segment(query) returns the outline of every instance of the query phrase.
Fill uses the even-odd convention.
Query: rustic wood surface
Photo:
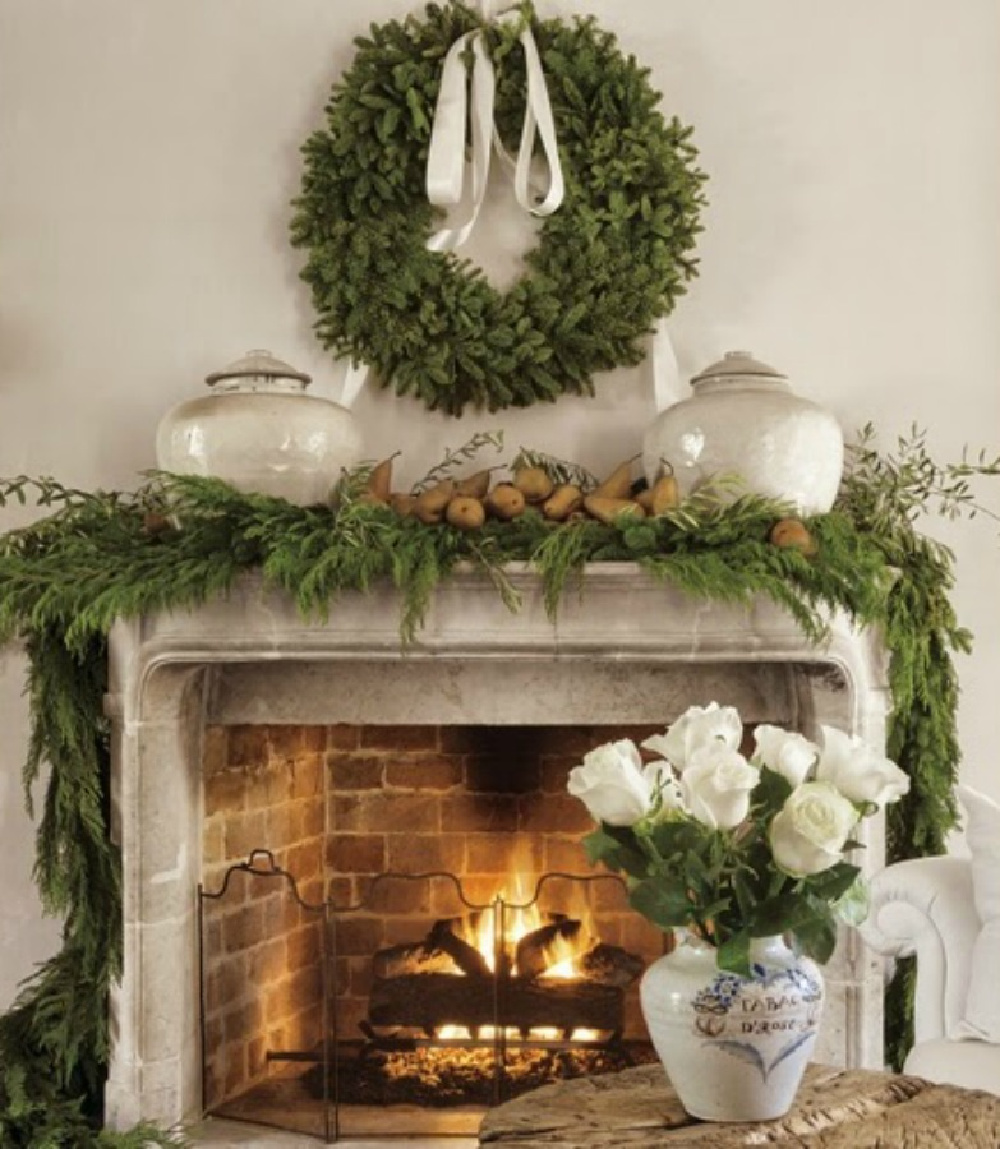
[[[649,1065],[603,1076],[562,1082],[536,1090],[487,1113],[480,1131],[480,1143],[507,1143],[518,1148],[556,1145],[569,1149],[627,1146],[631,1149],[730,1149],[771,1145],[786,1149],[995,1149],[1000,1145],[1000,1096],[943,1085],[936,1085],[915,1077],[810,1066],[790,1114],[774,1122],[747,1124],[702,1123],[686,1115],[660,1065]]]

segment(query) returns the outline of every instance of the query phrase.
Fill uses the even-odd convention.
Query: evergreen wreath
[[[477,267],[452,253],[433,253],[425,247],[438,213],[427,201],[424,180],[433,114],[444,56],[458,36],[482,26],[481,18],[466,5],[428,6],[425,15],[373,26],[326,106],[327,126],[307,139],[301,195],[293,202],[292,243],[309,251],[302,278],[311,284],[318,336],[326,349],[372,366],[383,385],[421,400],[428,408],[459,416],[467,406],[494,410],[556,400],[562,393],[593,394],[592,374],[642,361],[641,339],[671,308],[697,270],[692,254],[704,199],[689,128],[663,118],[646,70],[620,52],[614,36],[600,29],[593,18],[537,20],[529,3],[521,4],[521,18],[531,22],[549,88],[566,185],[564,202],[543,224],[525,273],[505,295],[492,287]],[[525,65],[516,25],[485,25],[497,77],[496,124],[504,143],[517,139],[524,113]]]

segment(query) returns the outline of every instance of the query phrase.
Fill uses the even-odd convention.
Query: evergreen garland
[[[893,704],[888,730],[887,753],[911,776],[911,791],[887,811],[887,860],[894,861],[945,853],[947,835],[956,823],[954,792],[960,758],[956,720],[959,686],[951,653],[971,651],[972,635],[959,625],[949,597],[954,584],[954,556],[950,549],[918,533],[916,522],[929,509],[949,519],[982,515],[998,520],[996,514],[976,502],[970,487],[971,477],[1000,477],[1000,458],[990,459],[982,451],[974,463],[964,454],[959,464],[937,465],[928,454],[925,433],[914,427],[909,435],[898,437],[896,453],[881,453],[876,449],[874,428],[868,423],[848,451],[848,462],[838,502],[859,529],[873,539],[895,577],[886,601],[882,623],[884,643],[891,654],[889,681]],[[916,976],[915,958],[900,960],[886,1000],[886,1062],[900,1069],[910,1047]]]
[[[262,570],[265,584],[289,592],[304,615],[324,616],[341,591],[363,592],[388,579],[402,594],[401,639],[415,638],[436,585],[462,560],[485,570],[512,611],[519,605],[503,564],[527,559],[541,575],[546,607],[553,616],[567,588],[582,579],[588,561],[631,561],[698,598],[744,603],[762,593],[791,612],[811,640],[823,640],[827,610],[841,608],[859,625],[881,625],[892,657],[889,752],[913,778],[912,794],[890,814],[889,860],[941,851],[955,815],[951,794],[958,758],[955,722],[957,687],[951,653],[969,647],[947,599],[953,578],[950,553],[916,534],[911,513],[885,495],[884,460],[862,450],[845,481],[839,509],[807,521],[820,550],[814,559],[769,543],[769,530],[788,508],[752,495],[726,505],[698,495],[660,519],[550,524],[535,512],[467,534],[447,525],[431,527],[355,498],[360,483],[345,482],[338,507],[299,507],[265,496],[241,494],[219,480],[157,474],[134,494],[76,492],[50,480],[0,482],[0,504],[29,498],[57,510],[50,517],[0,538],[0,640],[24,639],[29,659],[31,737],[24,777],[27,792],[44,762],[52,767],[39,827],[36,873],[45,908],[64,917],[64,949],[25,984],[13,1009],[0,1019],[0,1143],[7,1149],[117,1149],[180,1143],[165,1133],[143,1128],[124,1135],[99,1131],[101,1090],[108,1052],[107,992],[121,969],[121,891],[118,855],[108,839],[108,728],[100,712],[107,665],[107,633],[115,619],[163,609],[193,607],[227,591],[244,571]],[[891,1051],[899,1064],[909,1015],[904,985],[893,1019]]]
[[[525,257],[526,272],[507,293],[498,292],[468,259],[427,250],[427,241],[440,215],[426,200],[425,175],[431,127],[445,54],[458,37],[483,26],[497,73],[496,122],[501,138],[514,151],[524,114],[526,75],[517,22],[486,25],[471,7],[428,5],[425,14],[370,27],[350,68],[338,79],[326,108],[326,126],[306,140],[302,190],[295,202],[291,241],[309,253],[302,276],[312,288],[318,338],[327,349],[371,365],[382,384],[453,416],[469,405],[494,410],[556,400],[562,393],[593,394],[592,374],[642,361],[641,341],[658,317],[668,314],[697,268],[692,254],[704,199],[689,128],[662,116],[648,73],[590,18],[538,20],[527,2],[521,5],[521,20],[530,21],[547,80],[567,190],[561,208],[542,222],[537,246]]]

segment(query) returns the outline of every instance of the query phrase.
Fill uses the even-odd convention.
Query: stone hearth
[[[108,1124],[121,1129],[143,1118],[169,1124],[196,1119],[203,1107],[196,898],[203,869],[204,802],[203,767],[206,731],[216,727],[349,724],[381,726],[614,726],[668,722],[688,706],[715,699],[738,706],[748,723],[774,720],[813,734],[819,722],[832,722],[878,745],[884,740],[887,691],[884,656],[876,638],[835,617],[827,646],[811,647],[789,615],[764,599],[743,608],[696,602],[628,564],[602,564],[589,567],[583,596],[568,595],[556,626],[545,615],[537,577],[519,566],[510,573],[524,599],[520,613],[509,615],[484,575],[460,572],[437,591],[417,643],[401,651],[398,635],[398,596],[389,588],[341,597],[326,620],[302,620],[291,601],[248,578],[230,596],[190,612],[157,614],[114,628],[107,710],[113,722],[114,829],[124,860],[125,962],[112,1007],[113,1049],[107,1096]],[[846,934],[828,971],[830,998],[818,1058],[850,1067],[879,1067],[882,1062],[882,968],[854,934]],[[195,1145],[314,1143],[247,1129],[239,1135],[209,1122],[196,1136]],[[883,853],[880,826],[869,820],[864,866],[879,869]]]

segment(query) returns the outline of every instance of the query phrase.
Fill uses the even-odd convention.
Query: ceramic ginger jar
[[[641,1006],[654,1047],[681,1102],[692,1116],[708,1121],[754,1122],[776,1119],[789,1111],[818,1035],[824,992],[822,974],[812,959],[795,955],[780,936],[753,940],[750,957],[753,976],[746,977],[717,968],[715,948],[682,931],[678,948],[653,963],[644,974],[640,987]]]
[[[808,515],[828,511],[836,498],[843,469],[844,450],[842,430],[833,415],[815,403],[794,395],[785,376],[775,369],[754,359],[749,353],[734,350],[692,379],[693,396],[671,405],[658,416],[645,435],[642,464],[651,486],[667,463],[672,468],[684,497],[715,475],[738,475],[743,481],[746,490],[790,503],[800,515]]]
[[[175,473],[219,477],[246,493],[257,492],[306,506],[325,502],[342,469],[358,463],[363,445],[351,411],[330,400],[304,393],[311,378],[265,351],[249,351],[245,357],[206,377],[212,394],[187,401],[169,411],[158,426],[156,440],[158,467]]]

